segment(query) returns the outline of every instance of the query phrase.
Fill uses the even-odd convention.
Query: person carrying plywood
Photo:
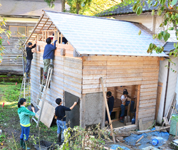
[[[48,78],[47,77],[47,74],[50,63],[51,58],[53,61],[54,57],[54,52],[56,49],[56,44],[57,40],[54,41],[54,45],[51,44],[51,38],[47,38],[46,41],[47,45],[45,47],[43,56],[44,68],[44,79]]]
[[[26,52],[27,56],[26,59],[27,61],[25,71],[26,78],[30,79],[29,78],[29,74],[31,66],[31,62],[33,58],[33,52],[36,52],[31,50],[36,47],[36,42],[32,47],[32,43],[30,42],[29,42],[27,47],[26,48]]]
[[[64,142],[64,130],[67,129],[66,122],[66,118],[65,111],[71,111],[77,104],[77,102],[73,102],[75,103],[69,108],[64,106],[62,106],[62,101],[59,97],[58,99],[57,97],[56,102],[58,105],[55,109],[55,118],[58,120],[56,121],[58,129],[57,130],[57,137],[60,139],[61,137],[61,139],[61,141],[59,140],[60,141],[58,142]],[[61,136],[60,138],[60,134]]]

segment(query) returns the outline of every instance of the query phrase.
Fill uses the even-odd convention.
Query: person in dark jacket
[[[31,107],[32,111],[28,110],[25,106],[26,106],[26,100],[25,98],[21,98],[18,103],[18,113],[20,121],[21,128],[20,143],[21,148],[26,149],[31,149],[27,147],[26,143],[28,140],[30,129],[31,124],[30,123],[30,118],[31,116],[35,116],[35,112],[34,107]]]
[[[58,99],[57,97],[56,102],[58,105],[55,109],[55,118],[58,120],[56,121],[58,129],[57,130],[57,137],[60,138],[59,136],[61,135],[61,141],[59,142],[64,142],[64,130],[67,129],[66,122],[66,118],[65,111],[71,111],[77,104],[77,102],[73,102],[75,103],[69,108],[64,106],[62,106],[62,101],[59,97]]]
[[[26,48],[27,57],[26,58],[27,61],[25,71],[27,79],[28,77],[29,79],[29,74],[31,66],[31,62],[33,58],[33,52],[35,52],[31,50],[36,47],[36,44],[33,45],[33,47],[31,42],[29,42],[27,47]]]
[[[114,97],[113,97],[111,92],[109,90],[107,93],[108,104],[109,110],[109,114],[111,115],[114,105]],[[109,121],[107,113],[106,114],[106,120],[109,124]]]
[[[51,38],[47,38],[46,41],[47,45],[45,47],[43,56],[44,68],[44,79],[48,78],[47,77],[47,73],[50,63],[50,59],[54,59],[54,52],[56,49],[56,44],[57,40],[56,39],[53,46],[51,43]]]

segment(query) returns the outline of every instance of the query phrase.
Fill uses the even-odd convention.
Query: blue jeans
[[[31,60],[28,60],[27,58],[27,64],[26,65],[25,72],[28,73],[30,72],[31,64]]]
[[[106,121],[110,122],[109,121],[108,116],[106,111]],[[112,112],[113,111],[109,111],[110,116]]]
[[[125,105],[121,105],[121,113],[120,117],[124,117],[125,113],[125,106],[128,106],[130,102],[130,101],[126,101],[126,104]],[[131,101],[130,109],[130,112],[134,112],[134,101]]]
[[[21,133],[20,138],[21,140],[24,139],[22,140],[27,141],[29,137],[30,129],[30,127],[25,127],[21,126]]]
[[[61,142],[64,142],[64,130],[67,129],[66,122],[66,121],[57,120],[56,122],[57,124],[58,129],[57,130],[57,134],[60,134],[62,131],[61,138]]]

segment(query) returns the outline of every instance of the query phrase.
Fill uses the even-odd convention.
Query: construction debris
[[[169,138],[169,133],[165,132],[157,132],[157,129],[156,131],[154,127],[152,130],[148,131],[146,129],[147,133],[132,134],[128,137],[124,138],[126,144],[134,147],[138,149],[141,149],[152,145],[152,140],[154,139],[158,139],[159,141],[159,142],[156,146],[157,148],[165,144]],[[163,127],[159,129],[159,131],[165,128],[166,128],[168,127]],[[139,143],[141,144],[138,144]]]

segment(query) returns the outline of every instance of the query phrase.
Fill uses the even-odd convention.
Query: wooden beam
[[[49,30],[49,29],[53,23],[52,21],[47,30]]]
[[[43,25],[41,29],[41,32],[48,21],[50,19],[48,18]]]
[[[31,37],[34,32],[41,21],[45,14],[46,13],[43,13],[35,27],[26,41],[25,44],[29,41],[27,40],[30,40]]]
[[[108,117],[110,126],[113,139],[113,142],[116,143],[115,138],[114,131],[113,133],[113,128],[110,115],[107,101],[106,96],[105,90],[103,82],[103,78],[101,76],[100,81],[100,82],[102,86],[103,95],[105,103],[105,105]]]
[[[136,112],[136,124],[138,124],[138,116],[139,108],[140,94],[140,85],[138,85],[137,92],[137,99]]]

